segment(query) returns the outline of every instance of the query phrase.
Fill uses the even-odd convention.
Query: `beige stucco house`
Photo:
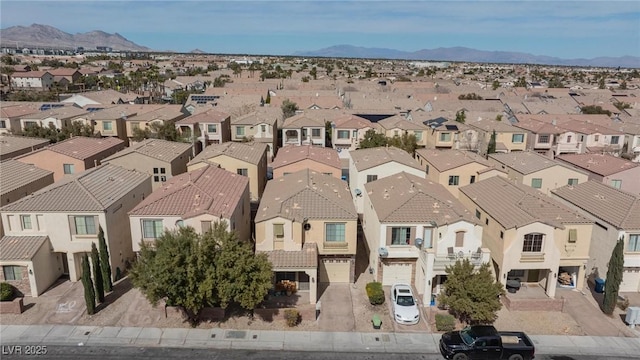
[[[272,263],[276,282],[283,280],[296,281],[299,291],[308,291],[311,304],[316,302],[319,283],[354,283],[355,259],[357,244],[357,225],[358,219],[346,181],[310,170],[303,170],[268,182],[255,218],[256,236],[256,252],[263,252],[267,254]]]
[[[566,273],[572,280],[566,287],[582,290],[584,286],[594,223],[555,200],[528,186],[512,182],[498,175],[460,188],[460,200],[475,216],[483,226],[483,246],[490,249],[497,280],[504,284],[510,279],[518,279],[529,286],[541,286],[549,298],[554,298],[559,285],[558,277]]]
[[[12,158],[34,151],[47,146],[51,143],[48,139],[36,138],[13,135],[4,134],[0,136],[0,161]]]
[[[390,138],[397,137],[401,137],[406,134],[415,136],[418,147],[423,147],[427,145],[427,131],[432,129],[419,122],[415,122],[408,120],[404,115],[398,114],[379,121],[375,123],[375,127],[387,137]]]
[[[321,147],[307,145],[305,146],[287,146],[279,150],[275,158],[271,164],[273,171],[273,179],[275,179],[305,169],[309,169],[341,179],[342,175],[342,171],[340,159],[336,150],[331,148]]]
[[[285,119],[282,128],[282,147],[290,145],[310,145],[322,147],[326,147],[326,137],[325,124],[323,120],[310,116],[305,113],[301,113]]]
[[[265,144],[267,151],[267,155],[269,160],[273,159],[277,151],[278,146],[277,142],[278,138],[278,118],[273,111],[257,111],[236,117],[232,117],[231,122],[231,140],[237,142],[244,142],[251,141],[258,143]]]
[[[66,178],[8,205],[0,208],[0,214],[6,235],[0,240],[0,261],[6,281],[17,281],[16,285],[23,293],[37,296],[41,294],[63,274],[67,274],[72,282],[79,280],[81,275],[81,258],[90,251],[92,242],[98,244],[99,227],[103,229],[110,257],[112,277],[125,269],[134,256],[131,245],[131,234],[127,212],[151,193],[151,181],[147,174],[112,165],[102,165],[71,177]]]
[[[632,193],[636,195],[640,195],[640,163],[635,162],[622,158],[607,154],[590,153],[592,154],[566,154],[558,156],[556,159],[575,168],[579,171],[587,172],[589,180],[601,182],[612,187]]]
[[[355,115],[346,115],[335,118],[332,124],[332,135],[331,139],[333,148],[340,152],[341,156],[347,158],[349,151],[358,149],[360,141],[363,140],[365,135],[368,130],[373,129],[373,124],[368,120]]]
[[[194,146],[194,156],[207,146],[213,144],[218,144],[231,141],[231,116],[224,112],[213,109],[209,109],[194,114],[176,122],[176,126],[184,138],[190,139]]]

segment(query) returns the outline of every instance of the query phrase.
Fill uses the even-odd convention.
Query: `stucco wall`
[[[84,161],[77,159],[52,151],[46,149],[32,153],[31,153],[17,159],[16,160],[29,164],[32,164],[40,168],[53,172],[54,181],[57,181],[61,179],[65,176],[64,171],[64,164],[74,164],[74,174],[76,174],[86,170]]]
[[[343,171],[339,168],[332,167],[326,164],[315,161],[308,159],[303,159],[305,160],[298,161],[273,169],[273,178],[276,179],[282,177],[286,173],[293,173],[298,171],[307,169],[315,171],[321,173],[327,173],[336,178],[341,179],[342,172]]]

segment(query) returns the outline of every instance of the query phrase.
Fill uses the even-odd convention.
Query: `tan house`
[[[249,241],[251,235],[250,215],[249,180],[245,177],[232,173],[213,165],[207,165],[196,170],[173,177],[160,188],[156,189],[133,209],[129,213],[129,220],[131,231],[132,247],[134,252],[140,251],[140,242],[153,242],[166,230],[174,230],[180,227],[189,226],[194,228],[196,232],[202,234],[210,230],[215,222],[225,221],[229,231],[235,232],[240,240]]]
[[[133,170],[144,172],[152,176],[152,186],[154,190],[158,188],[174,176],[181,174],[187,171],[187,163],[190,161],[191,145],[187,143],[175,142],[157,139],[146,139],[122,150],[102,160],[102,163],[109,163]]]
[[[636,195],[640,195],[640,164],[626,159],[607,154],[564,154],[555,158],[558,160],[588,174],[589,180],[601,182],[612,187],[632,193]]]
[[[558,287],[574,288],[580,290],[584,288],[585,270],[588,261],[594,223],[555,200],[528,186],[514,183],[502,177],[496,176],[460,188],[460,200],[475,216],[483,225],[483,246],[489,248],[497,280],[506,285],[508,280],[514,280],[524,283],[529,287],[541,287],[549,298],[554,298]],[[566,284],[562,284],[558,281],[567,277],[571,280]]]
[[[195,151],[194,156],[204,148],[209,145],[222,143],[231,141],[231,115],[214,109],[210,109],[205,111],[199,112],[176,122],[176,126],[184,137],[199,145],[194,146]]]
[[[492,176],[505,176],[504,172],[494,167],[488,160],[474,152],[461,150],[445,149],[417,149],[415,157],[425,171],[427,179],[442,185],[457,198],[458,196],[458,188]]]
[[[262,143],[266,145],[267,149],[267,154],[269,161],[274,157],[277,151],[278,130],[278,119],[272,111],[256,111],[237,117],[231,118],[231,140],[238,142],[249,141],[251,140],[257,143]]]
[[[74,118],[86,114],[86,110],[70,106],[63,106],[59,107],[55,107],[51,109],[25,115],[20,118],[20,130],[24,131],[27,128],[31,126],[38,126],[47,128],[50,127],[54,127],[57,129],[63,129],[71,126]]]
[[[282,147],[290,145],[300,146],[301,145],[310,145],[322,147],[326,147],[326,134],[324,121],[315,117],[310,116],[305,113],[301,113],[285,119],[282,128]]]
[[[499,153],[489,155],[489,160],[493,163],[495,167],[506,172],[508,178],[517,182],[537,189],[543,193],[549,195],[551,190],[567,185],[576,185],[587,181],[588,177],[587,173],[576,169],[561,162],[549,158],[536,152],[528,151],[523,152]]]
[[[131,234],[127,212],[152,191],[150,177],[146,174],[112,165],[103,165],[57,182],[19,200],[0,208],[0,214],[6,235],[0,240],[0,264],[3,268],[2,279],[15,285],[23,293],[38,296],[65,273],[71,281],[79,281],[81,274],[81,258],[90,251],[92,242],[98,244],[99,227],[103,229],[108,249],[113,278],[125,269],[134,256],[131,246]]]
[[[21,130],[20,119],[24,116],[28,116],[35,113],[39,113],[41,105],[38,103],[27,102],[27,103],[18,102],[10,104],[3,102],[0,108],[0,134],[8,134],[19,131]]]
[[[311,303],[316,303],[319,283],[353,283],[355,274],[355,259],[357,244],[357,225],[358,217],[346,182],[331,176],[309,170],[300,171],[268,182],[255,219],[256,235],[256,252],[263,252],[267,254],[272,263],[276,282],[283,280],[296,281],[298,291],[308,292]]]
[[[477,132],[477,144],[475,147],[480,155],[486,156],[493,132],[495,131],[496,135],[496,153],[507,153],[526,150],[530,135],[528,132],[518,127],[512,126],[510,122],[506,120],[498,121],[492,118],[481,118],[470,118],[464,123],[468,128]]]
[[[364,139],[365,133],[369,130],[374,128],[371,121],[355,115],[347,115],[336,118],[332,123],[332,147],[341,153],[341,158],[343,157],[342,153],[344,152],[344,156],[348,158],[348,151],[358,149],[360,141]]]
[[[418,147],[425,147],[427,144],[427,136],[425,136],[430,128],[419,122],[410,121],[403,115],[398,114],[379,121],[375,123],[375,127],[387,137],[391,138],[396,137],[401,137],[406,134],[415,136]]]
[[[308,169],[335,177],[341,180],[342,176],[341,163],[337,151],[331,148],[318,147],[309,145],[304,146],[287,146],[279,150],[274,160],[271,164],[273,171],[273,180],[281,177],[304,169]]]
[[[84,124],[91,125],[95,134],[104,137],[116,137],[124,141],[128,146],[129,140],[126,129],[126,119],[136,115],[139,110],[132,106],[122,105],[110,105],[104,106],[88,105],[85,109],[89,111],[71,120],[74,121],[80,121]]]
[[[392,285],[396,283],[406,283],[414,286],[424,305],[432,303],[439,292],[446,275],[445,268],[454,264],[456,260],[468,259],[476,266],[490,261],[489,249],[482,249],[482,227],[469,211],[440,184],[405,172],[401,172],[364,185],[364,209],[362,225],[369,251],[369,266],[376,279],[384,285]]]
[[[99,165],[103,159],[125,148],[124,142],[117,138],[96,138],[82,137],[78,136],[53,144],[49,146],[15,158],[15,159],[24,163],[31,164],[54,173],[54,180],[57,181],[68,175],[76,174]]]
[[[50,139],[35,138],[13,135],[4,134],[0,136],[0,161],[17,157],[24,154],[43,148],[50,144]]]
[[[244,143],[228,142],[216,145],[211,145],[207,147],[187,164],[187,170],[192,171],[209,164],[217,164],[222,168],[233,173],[249,177],[251,202],[257,202],[261,197],[267,182],[267,144],[263,143]]]
[[[54,183],[53,172],[39,168],[33,165],[27,164],[12,159],[8,159],[0,163],[0,183],[2,186],[0,190],[0,206],[6,205],[26,196],[51,184]]]
[[[29,71],[27,72],[17,72],[12,74],[10,78],[11,82],[11,86],[15,89],[20,90],[28,90],[47,91],[51,89],[54,85],[54,76],[50,72],[46,71]]]
[[[190,114],[183,110],[181,105],[139,105],[140,109],[135,115],[127,118],[125,122],[127,136],[131,141],[134,136],[134,129],[146,130],[153,131],[152,124],[165,125],[172,124],[188,116]]]

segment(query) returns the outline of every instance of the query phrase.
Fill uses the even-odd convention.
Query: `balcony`
[[[457,253],[451,254],[444,256],[439,255],[435,257],[434,266],[434,270],[444,270],[447,266],[451,266],[455,264],[458,260],[462,261],[466,259],[470,261],[472,265],[477,266],[482,264],[482,252],[469,252],[465,253],[461,251]]]
[[[326,249],[347,249],[348,247],[348,242],[344,241],[344,242],[324,241],[323,244],[323,248]]]
[[[545,255],[544,253],[532,252],[522,252],[521,255],[520,262],[544,262],[545,260]]]

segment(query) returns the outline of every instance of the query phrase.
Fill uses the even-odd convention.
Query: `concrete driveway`
[[[352,305],[350,284],[329,284],[323,292],[320,298],[321,306],[321,312],[318,320],[319,330],[323,331],[344,332],[350,332],[355,330],[355,320]]]

